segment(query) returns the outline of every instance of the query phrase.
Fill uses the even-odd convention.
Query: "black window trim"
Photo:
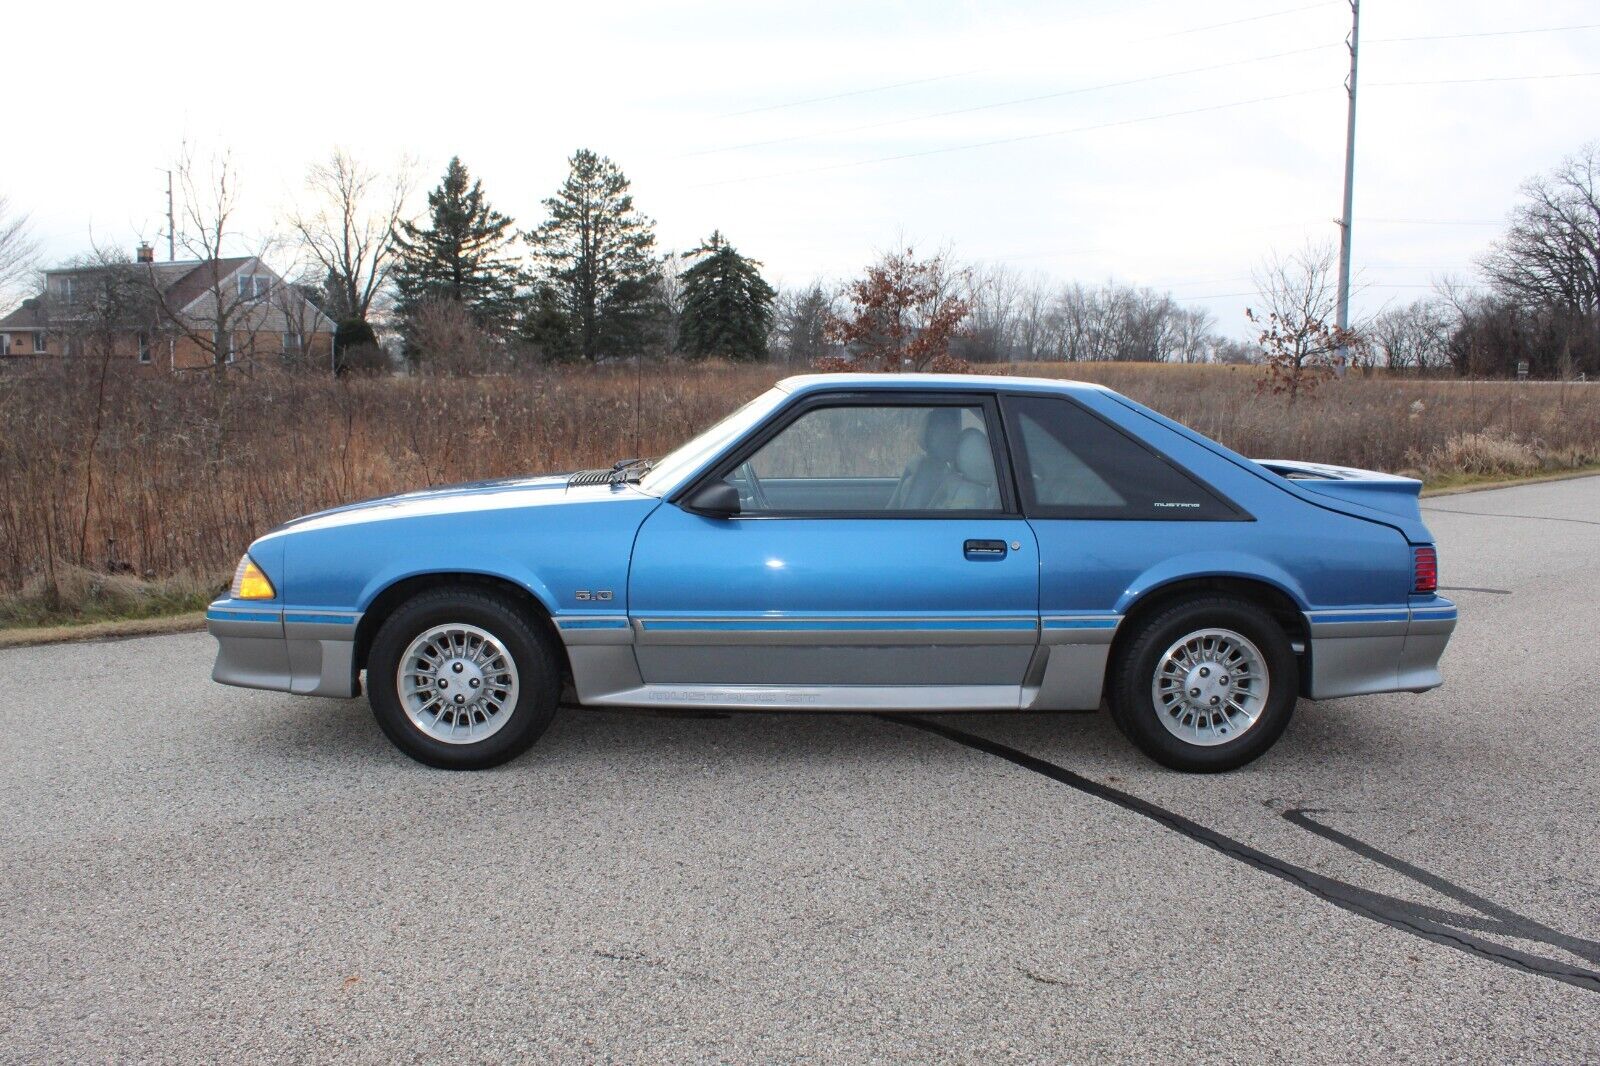
[[[764,423],[731,447],[723,456],[666,497],[668,502],[689,513],[700,514],[685,503],[702,486],[725,478],[772,439],[810,411],[832,407],[917,406],[982,407],[988,424],[988,435],[996,470],[1002,508],[995,510],[880,510],[766,511],[725,516],[730,520],[809,519],[936,519],[951,520],[1016,519],[1024,516],[1011,459],[1009,442],[999,396],[994,390],[841,389],[806,393],[773,411]]]
[[[1254,516],[1217,488],[1159,449],[1067,394],[1016,390],[1002,390],[998,396],[1001,417],[1005,420],[1008,439],[1017,441],[1014,460],[1017,496],[1026,518],[1057,521],[1194,522],[1255,522]],[[1084,414],[1104,425],[1207,493],[1232,514],[1227,516],[1186,515],[1180,512],[1169,515],[1089,515],[1060,513],[1068,509],[1029,503],[1028,494],[1023,492],[1023,471],[1029,460],[1019,430],[1012,434],[1011,417],[1008,401],[1015,399],[1045,399],[1068,403]]]

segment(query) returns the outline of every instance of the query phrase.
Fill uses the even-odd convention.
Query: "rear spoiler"
[[[1295,483],[1297,487],[1326,497],[1359,504],[1413,521],[1421,521],[1419,500],[1423,482],[1416,479],[1363,469],[1287,460],[1266,459],[1253,461],[1272,473]]]

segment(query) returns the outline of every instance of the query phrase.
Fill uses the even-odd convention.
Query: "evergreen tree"
[[[402,221],[396,234],[397,262],[395,273],[401,315],[407,317],[425,300],[447,300],[464,305],[479,325],[493,329],[507,325],[516,313],[516,288],[521,275],[510,249],[514,236],[512,220],[492,208],[485,199],[481,182],[472,179],[458,157],[452,159],[439,186],[428,194],[429,212],[426,227]]]
[[[548,281],[539,284],[527,302],[519,330],[522,339],[536,348],[540,356],[547,361],[566,361],[577,355],[575,343],[576,332],[572,327],[572,321],[554,287]]]
[[[718,232],[714,232],[705,244],[687,255],[703,257],[683,274],[683,308],[679,322],[678,349],[691,356],[721,356],[737,360],[758,360],[767,356],[768,335],[772,325],[775,292],[761,276],[758,262],[740,255]]]
[[[557,194],[543,202],[551,217],[539,227],[525,235],[544,271],[543,281],[551,287],[570,332],[569,347],[586,359],[631,353],[644,343],[658,309],[653,283],[657,265],[651,253],[654,244],[653,221],[635,211],[628,180],[613,161],[582,148],[569,159],[570,173]],[[557,321],[554,315],[541,316],[547,324]]]

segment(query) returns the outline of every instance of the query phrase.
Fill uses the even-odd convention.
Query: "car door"
[[[629,607],[640,674],[648,686],[760,687],[809,693],[803,702],[815,706],[949,705],[1014,707],[1038,639],[1038,560],[1035,540],[1015,501],[995,398],[963,393],[899,394],[877,391],[810,396],[776,415],[770,425],[657,508],[638,531],[630,574]],[[739,490],[739,512],[731,517],[696,513],[686,501],[715,480]]]

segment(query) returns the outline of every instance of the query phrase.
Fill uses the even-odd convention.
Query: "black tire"
[[[1189,772],[1221,772],[1250,763],[1272,746],[1289,724],[1298,696],[1298,664],[1286,633],[1268,613],[1248,601],[1225,596],[1190,599],[1166,608],[1140,625],[1115,662],[1109,700],[1113,720],[1128,739],[1155,760],[1172,769]],[[1230,630],[1247,638],[1261,653],[1268,673],[1268,693],[1255,722],[1234,739],[1208,746],[1183,740],[1163,725],[1152,685],[1165,650],[1187,635],[1211,628]]]
[[[399,749],[426,765],[453,770],[483,769],[504,763],[529,749],[550,724],[558,704],[562,677],[559,661],[547,638],[532,625],[522,608],[507,598],[477,589],[461,588],[425,592],[404,603],[383,623],[374,638],[367,660],[369,701],[380,728]],[[518,682],[516,699],[503,713],[509,715],[503,725],[479,742],[450,744],[427,734],[407,715],[396,683],[401,658],[415,638],[435,627],[460,624],[478,627],[495,638],[515,664]]]

